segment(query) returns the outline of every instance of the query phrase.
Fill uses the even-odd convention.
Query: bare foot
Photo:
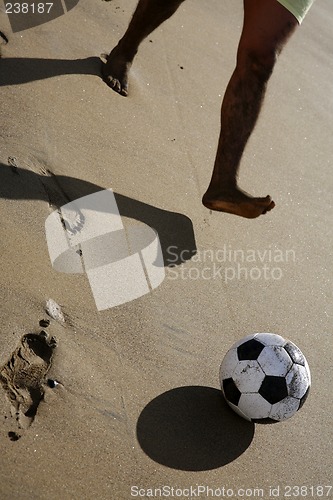
[[[126,96],[128,95],[128,76],[130,68],[132,64],[132,60],[128,60],[120,51],[116,46],[107,57],[105,64],[103,61],[102,69],[102,73],[103,79],[108,86],[121,95]]]
[[[274,208],[275,204],[269,195],[263,198],[259,197],[254,197],[243,191],[238,188],[232,190],[218,193],[220,194],[213,193],[208,190],[204,195],[202,201],[204,206],[212,210],[220,211],[248,218],[255,218],[269,211]]]

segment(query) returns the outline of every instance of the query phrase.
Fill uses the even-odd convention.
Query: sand
[[[178,497],[195,499],[198,485],[212,489],[200,490],[201,498],[234,494],[234,498],[286,498],[292,486],[305,486],[306,498],[319,498],[323,486],[323,497],[331,497],[332,461],[332,414],[330,369],[332,364],[332,149],[333,109],[332,86],[331,0],[319,0],[282,54],[270,83],[265,107],[244,156],[240,174],[241,187],[257,195],[272,194],[277,207],[267,215],[251,221],[226,214],[211,213],[200,204],[209,180],[217,143],[221,99],[234,65],[236,47],[242,23],[242,4],[233,0],[189,1],[143,44],[131,72],[129,97],[125,99],[109,89],[101,80],[99,55],[111,49],[125,29],[136,2],[81,0],[73,10],[49,23],[13,34],[3,8],[0,14],[0,28],[10,42],[1,44],[1,121],[0,144],[1,281],[0,364],[6,364],[25,334],[44,332],[58,342],[49,361],[41,365],[42,383],[30,376],[43,392],[32,419],[18,423],[2,387],[0,391],[0,437],[1,443],[0,498],[5,499],[114,499]],[[86,274],[64,273],[52,268],[45,230],[46,217],[70,201],[110,188],[116,193],[120,212],[127,224],[143,223],[156,228],[166,255],[167,248],[176,246],[187,261],[167,269],[164,281],[149,293],[117,306],[98,311]],[[218,373],[220,362],[233,342],[252,332],[274,332],[289,338],[301,348],[309,362],[313,382],[310,395],[301,411],[288,421],[271,426],[249,424],[232,413],[220,398]],[[65,321],[50,318],[44,309],[48,298],[60,305]],[[256,255],[254,261],[243,263],[228,251]],[[123,284],[131,288],[133,276],[127,274]],[[50,319],[50,326],[40,326],[40,320]],[[263,264],[270,269],[264,277]]]

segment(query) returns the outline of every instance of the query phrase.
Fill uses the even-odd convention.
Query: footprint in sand
[[[37,412],[38,407],[44,396],[45,388],[47,384],[46,375],[50,367],[54,350],[56,346],[56,339],[48,335],[44,330],[39,333],[30,333],[26,334],[22,337],[18,346],[5,364],[0,370],[0,383],[4,389],[12,407],[12,416],[16,419],[19,429],[27,429],[32,423]],[[20,436],[15,432],[9,432],[9,436],[11,440],[17,440]]]
[[[64,228],[71,236],[81,231],[85,222],[85,217],[79,208],[75,206],[75,201],[72,201],[58,181],[56,176],[50,169],[44,168],[39,168],[39,178],[45,191],[48,200],[49,206],[57,209]],[[61,209],[63,205],[67,205],[65,214]]]

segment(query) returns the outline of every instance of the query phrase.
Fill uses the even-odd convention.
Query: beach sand
[[[190,0],[182,5],[176,15],[144,41],[131,72],[129,98],[123,98],[108,88],[100,78],[100,53],[110,51],[124,31],[137,1],[82,0],[67,14],[40,26],[13,34],[4,9],[0,13],[0,28],[9,41],[0,45],[1,118],[0,151],[1,284],[0,365],[6,364],[25,334],[45,331],[58,342],[51,359],[42,366],[42,377],[59,383],[41,386],[44,395],[30,420],[18,423],[0,386],[0,439],[1,445],[0,498],[15,500],[163,498],[155,488],[163,488],[164,497],[190,498],[188,488],[200,485],[222,493],[224,487],[241,499],[240,488],[250,498],[285,498],[293,485],[307,487],[306,498],[319,498],[322,485],[324,498],[333,496],[328,487],[332,478],[332,411],[330,370],[332,365],[332,156],[333,104],[332,83],[331,0],[318,1],[281,55],[270,83],[263,112],[244,155],[239,180],[244,189],[258,196],[272,195],[277,208],[254,221],[208,211],[200,202],[209,181],[217,143],[221,100],[235,63],[235,53],[242,23],[242,1]],[[171,247],[183,251],[184,263],[167,269],[164,282],[141,298],[98,311],[86,274],[57,272],[51,265],[44,224],[49,215],[67,202],[110,188],[116,193],[120,213],[129,224],[138,221],[155,228],[160,236],[165,257]],[[233,342],[253,332],[274,332],[291,339],[306,354],[312,374],[312,388],[305,406],[291,419],[275,425],[255,425],[239,418],[223,402],[219,388],[219,365]],[[65,321],[51,319],[44,309],[48,298],[60,305]],[[241,256],[251,253],[256,259],[242,263]],[[201,499],[213,496],[208,489],[201,491]],[[49,319],[50,326],[40,326],[39,321]],[[270,268],[264,277],[263,266]]]

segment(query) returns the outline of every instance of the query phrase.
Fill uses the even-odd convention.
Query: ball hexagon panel
[[[245,413],[243,413],[237,405],[235,405],[228,401],[228,404],[232,410],[236,412],[237,414],[243,418],[248,421],[251,421],[251,417],[250,419]]]
[[[277,403],[273,404],[270,413],[270,417],[275,420],[280,421],[287,419],[293,416],[298,410],[300,406],[300,401],[301,400],[288,396],[281,401]]]
[[[299,399],[303,398],[307,391],[310,385],[310,381],[308,376],[308,372],[305,366],[294,364],[289,372],[286,377],[286,381],[288,385],[289,395]]]
[[[278,346],[266,346],[262,351],[259,356],[257,360],[262,369],[266,375],[277,376],[285,376],[290,369],[292,367],[293,363],[289,355],[285,350],[284,347]]]
[[[242,393],[253,392],[258,392],[265,377],[265,375],[260,366],[258,362],[254,360],[239,361],[237,365],[232,374],[232,377],[235,383],[238,388]]]
[[[270,333],[258,333],[256,334],[255,335],[255,339],[259,341],[266,346],[283,346],[286,342],[286,340],[281,336],[276,334]]]
[[[250,419],[257,419],[268,418],[272,405],[259,394],[257,393],[252,393],[250,394],[242,394],[240,399],[238,405],[239,410],[243,413]]]
[[[302,398],[301,397],[299,409],[301,409],[308,396],[310,389],[310,384],[306,392]]]
[[[305,365],[304,366],[306,370],[308,379],[309,387],[311,384],[311,374],[309,366],[307,362],[306,358],[304,358],[305,362]]]
[[[220,380],[222,384],[223,379],[228,378],[230,377],[238,363],[237,349],[230,349],[225,356],[221,364],[220,369]]]
[[[286,351],[289,355],[293,362],[304,366],[305,364],[305,358],[303,354],[300,350],[296,345],[289,341],[288,340],[284,347]]]

